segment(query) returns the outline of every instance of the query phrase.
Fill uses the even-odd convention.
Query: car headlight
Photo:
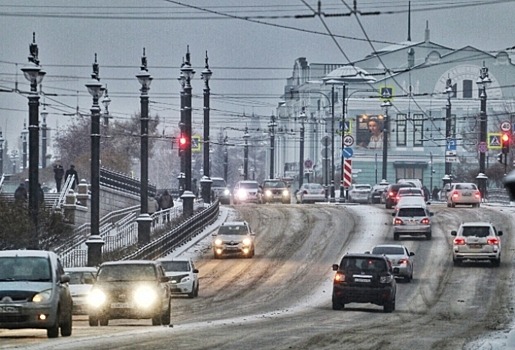
[[[99,307],[103,305],[106,302],[107,298],[106,294],[101,290],[97,288],[93,288],[88,295],[87,300],[88,305],[94,307]]]
[[[265,196],[269,197],[272,196],[272,192],[269,190],[265,190]]]
[[[47,302],[51,299],[51,294],[52,290],[50,289],[49,289],[38,293],[32,297],[32,302],[36,303],[40,303]]]
[[[223,192],[223,195],[228,196],[230,195],[230,191],[227,189],[226,188]]]
[[[217,246],[221,246],[223,243],[222,239],[218,238],[216,240],[215,238],[214,245]]]
[[[237,197],[242,200],[246,199],[247,197],[247,192],[246,190],[240,189],[237,193]]]
[[[242,244],[246,246],[250,246],[252,242],[250,238],[244,238],[242,242]]]
[[[136,305],[143,308],[147,308],[153,305],[156,301],[158,297],[158,296],[155,289],[150,287],[151,286],[140,286],[135,290],[134,295],[134,301]]]
[[[191,280],[190,276],[185,276],[187,277],[183,277],[179,282],[184,283],[189,282]]]
[[[287,196],[289,196],[289,191],[287,190],[283,190],[282,195],[286,197]]]

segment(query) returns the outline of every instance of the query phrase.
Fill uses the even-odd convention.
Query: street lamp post
[[[141,71],[135,76],[141,85],[141,92],[140,99],[141,113],[140,117],[141,125],[140,169],[141,174],[140,195],[140,215],[137,219],[138,227],[138,244],[142,246],[150,242],[150,228],[152,220],[148,212],[148,154],[149,130],[148,126],[149,122],[149,98],[148,93],[153,77],[148,73],[147,60],[145,53],[145,49],[143,49],[143,55],[141,59]]]
[[[452,138],[451,123],[451,98],[453,94],[452,81],[449,77],[446,82],[446,88],[447,100],[446,107],[445,130],[445,135],[447,144],[448,146]],[[452,164],[449,160],[446,154],[445,161],[445,174],[451,176],[452,168]],[[447,146],[446,148],[446,152],[447,154]]]
[[[4,150],[3,146],[5,140],[4,139],[2,130],[0,128],[0,174],[3,174],[4,172],[4,164],[3,160]]]
[[[333,83],[331,91],[331,138],[330,136],[331,144],[331,177],[330,192],[331,202],[335,202],[335,185],[334,181],[335,177],[335,162],[334,153],[335,149],[334,142],[334,137],[335,109],[335,88]]]
[[[46,118],[48,114],[44,106],[43,109],[40,114],[41,114],[42,120],[42,128],[41,126],[42,132],[42,141],[41,139],[42,147],[42,154],[41,165],[43,169],[46,168],[47,148],[47,130]]]
[[[341,136],[341,147],[340,152],[341,156],[340,175],[340,202],[343,202],[345,198],[344,177],[345,159],[343,151],[345,146],[344,140],[345,138],[346,106],[346,86],[347,85],[343,84],[342,89],[343,89],[342,94],[342,113]]]
[[[203,137],[204,141],[203,146],[203,162],[204,176],[201,182],[202,190],[202,196],[204,203],[211,203],[211,187],[212,181],[210,181],[210,107],[210,92],[209,81],[212,75],[212,71],[209,69],[208,56],[206,50],[205,67],[201,74],[202,78],[204,81],[203,98],[204,108],[203,112],[204,132]]]
[[[185,177],[184,192],[181,197],[183,200],[183,216],[186,218],[190,217],[193,213],[193,201],[195,197],[192,191],[192,150],[191,146],[192,132],[192,90],[191,81],[195,73],[195,72],[191,66],[189,47],[188,45],[185,61],[181,67],[181,71],[184,81],[184,136],[187,140],[184,151],[184,173]]]
[[[29,197],[29,214],[33,223],[31,238],[28,248],[39,249],[39,225],[38,221],[39,203],[39,147],[39,96],[37,91],[37,87],[41,82],[46,72],[43,71],[39,65],[38,52],[38,48],[35,42],[35,33],[33,33],[33,41],[29,47],[30,56],[28,57],[29,65],[21,69],[25,77],[30,83],[30,92],[28,96],[29,114]]]
[[[106,86],[104,96],[103,100],[102,98],[102,103],[104,107],[104,126],[107,127],[109,126],[109,119],[111,118],[109,112],[108,108],[111,102],[111,100],[108,95],[108,93],[107,84]]]
[[[383,96],[384,101],[381,103],[381,107],[384,108],[385,113],[385,117],[383,130],[383,134],[382,167],[382,179],[387,180],[387,167],[388,149],[388,145],[389,123],[388,110],[392,105],[390,101],[391,97],[387,89],[383,89]]]
[[[223,152],[223,169],[224,179],[227,183],[228,179],[228,140],[227,136],[225,136],[223,142],[224,149]]]
[[[27,166],[28,148],[27,146],[28,144],[27,134],[29,134],[29,132],[27,128],[26,122],[24,122],[24,125],[21,133],[22,145],[22,170],[25,170]],[[29,114],[30,112],[30,105],[29,107]],[[30,99],[29,97],[29,101],[30,103]],[[39,149],[39,144],[38,147]]]
[[[248,132],[248,127],[245,127],[245,132],[243,136],[244,142],[244,180],[248,180],[248,162],[249,158],[248,149],[249,145],[248,144],[248,140],[250,136]]]
[[[480,103],[480,140],[481,149],[479,149],[479,173],[477,177],[478,182],[478,186],[480,190],[482,198],[485,198],[486,194],[486,186],[487,176],[485,175],[486,171],[485,160],[486,162],[486,156],[485,151],[482,147],[486,145],[487,137],[487,117],[486,108],[487,96],[486,90],[492,81],[489,77],[488,70],[483,61],[483,66],[480,70],[480,75],[476,83],[477,83],[479,91]]]
[[[275,143],[275,126],[276,128],[277,124],[275,121],[275,117],[273,114],[270,118],[270,122],[268,124],[270,135],[270,174],[269,172],[270,179],[274,179],[274,161],[275,163],[274,157],[275,149],[274,151]]]
[[[305,124],[307,117],[305,111],[305,107],[302,107],[302,110],[299,116],[300,122],[301,122],[300,133],[300,140],[299,161],[299,190],[302,185],[303,185],[304,175],[304,152]]]
[[[103,87],[100,82],[99,73],[99,66],[97,62],[97,55],[95,52],[95,59],[92,68],[91,80],[85,85],[93,99],[91,110],[91,223],[90,234],[93,239],[100,237],[100,230],[99,226],[100,216],[100,111],[99,100],[103,93]],[[88,250],[88,266],[94,266],[100,260],[99,251]]]

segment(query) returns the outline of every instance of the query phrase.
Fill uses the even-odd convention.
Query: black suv
[[[398,183],[394,184],[390,184],[384,193],[384,198],[385,208],[387,209],[391,209],[396,205],[398,201],[398,197],[397,195],[399,188],[408,187],[416,187],[411,183]]]
[[[169,280],[162,266],[158,261],[144,260],[129,260],[125,261],[107,262],[100,265],[95,283],[88,297],[89,311],[89,326],[107,326],[110,319],[139,319],[152,318],[152,325],[170,325],[171,299]]]
[[[370,303],[383,306],[384,312],[388,313],[395,310],[396,288],[396,284],[390,261],[385,255],[348,253],[344,255],[339,265],[335,263],[332,267],[333,271],[336,271],[333,282],[332,305],[333,310],[342,310],[347,303]]]

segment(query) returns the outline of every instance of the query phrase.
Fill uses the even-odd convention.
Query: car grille
[[[24,315],[10,315],[0,314],[0,323],[25,323],[29,321],[29,316]]]
[[[31,300],[36,293],[31,291],[0,291],[0,300],[1,302],[4,297],[9,297],[11,300],[16,302],[19,301],[24,301]]]

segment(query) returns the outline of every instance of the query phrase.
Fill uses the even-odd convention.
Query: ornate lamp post
[[[30,54],[28,58],[29,64],[21,69],[25,77],[30,83],[30,92],[28,96],[29,114],[29,207],[29,214],[33,223],[30,246],[29,248],[39,249],[39,242],[38,236],[39,230],[38,216],[39,208],[39,193],[38,189],[39,179],[39,98],[37,87],[42,81],[46,72],[42,70],[39,65],[38,52],[38,48],[35,42],[35,33],[33,33],[33,41],[29,47]]]
[[[447,145],[449,145],[453,136],[451,129],[451,98],[453,94],[452,81],[449,77],[446,82],[446,89],[445,91],[447,95],[446,111],[445,126],[445,133]],[[449,162],[446,154],[445,162],[445,174],[451,177],[452,167],[452,163]],[[446,148],[446,152],[447,154],[447,146]]]
[[[26,122],[24,122],[24,124],[23,128],[21,132],[22,146],[22,170],[25,170],[27,166],[28,151],[28,147],[27,146],[28,142],[27,135],[29,132],[27,128]],[[39,144],[38,147],[39,149]]]
[[[275,121],[275,117],[273,114],[270,118],[270,122],[268,124],[270,136],[270,171],[269,175],[271,180],[275,177],[274,174],[274,165],[275,159],[274,160],[275,149],[274,151],[275,143],[275,127],[277,127],[277,123]]]
[[[342,113],[341,136],[341,147],[340,152],[341,156],[340,175],[340,202],[343,202],[346,197],[345,194],[344,179],[345,159],[343,151],[345,147],[345,136],[346,110],[346,84],[343,84],[342,89]]]
[[[382,153],[383,151],[382,158],[382,179],[387,180],[387,167],[388,149],[388,145],[389,123],[388,110],[392,105],[389,99],[392,98],[391,97],[387,89],[384,89],[383,96],[382,96],[384,100],[381,105],[385,112],[385,116],[383,131],[383,148]]]
[[[248,180],[248,159],[249,161],[248,149],[249,145],[248,144],[248,140],[250,137],[249,133],[248,132],[248,127],[245,127],[245,131],[243,136],[244,142],[244,170],[243,168],[244,174],[244,180]]]
[[[491,83],[491,79],[489,77],[488,70],[483,61],[483,66],[480,70],[480,75],[476,83],[477,83],[479,91],[480,103],[480,145],[486,145],[487,137],[487,118],[486,109],[487,95],[486,90]],[[487,176],[485,175],[486,169],[485,163],[486,159],[485,153],[483,149],[479,149],[479,173],[477,177],[478,186],[480,190],[482,198],[485,198],[486,192],[486,186]]]
[[[140,215],[137,220],[138,224],[138,244],[141,246],[150,242],[150,228],[152,220],[148,213],[148,145],[149,137],[148,133],[149,113],[149,99],[148,92],[153,78],[148,72],[147,63],[147,59],[145,55],[145,49],[143,49],[143,55],[141,59],[141,71],[136,76],[136,77],[141,85],[141,92],[140,99],[141,113],[140,117],[141,125],[141,136],[140,159],[141,184],[140,189]]]
[[[91,224],[90,235],[92,240],[100,240],[100,231],[99,227],[100,215],[100,111],[99,100],[102,95],[104,90],[99,77],[99,66],[97,62],[97,55],[95,52],[95,59],[92,68],[91,80],[85,85],[93,100],[92,106],[90,110],[91,114]],[[94,245],[88,249],[88,266],[95,266],[101,261],[101,246]]]
[[[42,141],[41,139],[42,145],[42,154],[41,165],[43,169],[46,168],[47,150],[47,130],[48,130],[46,122],[46,118],[48,114],[44,106],[43,109],[40,114],[41,114],[42,122],[41,128],[42,130]]]
[[[181,72],[184,80],[184,132],[183,136],[187,139],[183,155],[184,161],[184,178],[185,182],[184,187],[184,192],[181,197],[183,200],[183,216],[186,218],[190,217],[193,213],[193,201],[195,197],[192,191],[192,169],[191,158],[192,152],[191,147],[192,125],[192,90],[191,81],[195,73],[190,63],[190,58],[189,45],[187,48],[186,59],[181,68]]]
[[[300,132],[300,139],[299,160],[299,188],[303,185],[304,175],[304,153],[305,123],[307,119],[307,117],[305,113],[305,107],[302,107],[301,114],[300,112],[299,118],[301,123]]]
[[[211,186],[212,182],[210,179],[210,137],[209,133],[210,125],[210,92],[209,81],[212,75],[212,71],[209,68],[208,57],[206,50],[205,67],[201,74],[204,84],[203,96],[204,110],[204,120],[203,118],[204,126],[204,132],[203,137],[204,141],[203,146],[203,163],[204,175],[201,181],[201,186],[202,196],[204,203],[210,203],[211,199]]]

